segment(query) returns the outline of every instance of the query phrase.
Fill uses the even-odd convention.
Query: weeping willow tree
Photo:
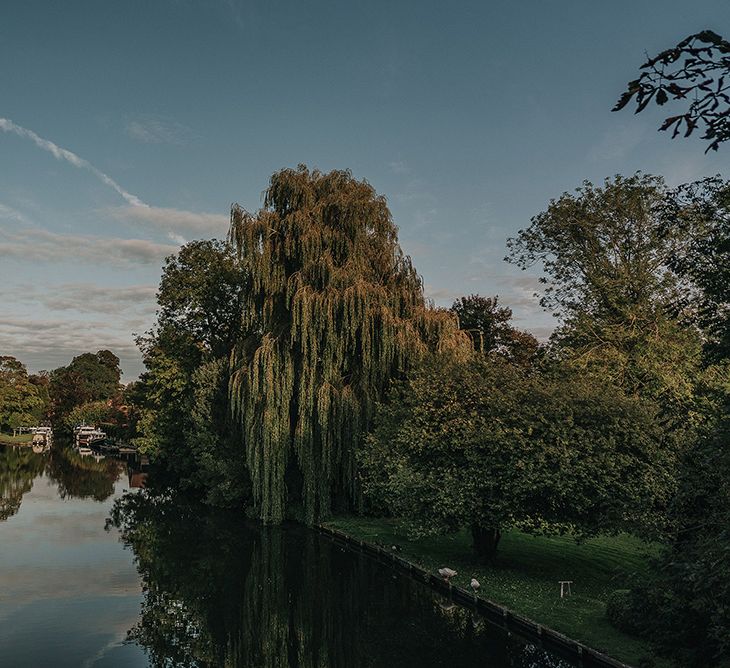
[[[467,346],[451,314],[427,307],[420,277],[398,243],[396,229],[385,200],[367,182],[354,179],[349,171],[335,171],[325,174],[301,166],[274,173],[264,196],[264,207],[254,217],[234,204],[229,237],[251,282],[242,299],[242,331],[247,332],[232,352],[229,396],[234,417],[241,430],[257,515],[267,523],[277,523],[287,515],[296,515],[311,523],[328,514],[332,508],[345,509],[357,507],[360,497],[354,454],[371,423],[375,403],[382,398],[390,380],[401,375],[428,350]]]

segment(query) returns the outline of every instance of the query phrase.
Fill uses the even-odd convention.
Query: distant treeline
[[[100,425],[117,436],[131,438],[135,433],[136,413],[131,399],[134,394],[134,385],[123,386],[120,382],[121,374],[118,357],[108,350],[101,350],[96,353],[84,353],[74,358],[68,366],[60,367],[51,371],[42,371],[36,374],[28,374],[26,367],[19,360],[8,356],[0,357],[0,431],[10,432],[20,428],[50,423],[60,432],[70,433],[74,426],[80,424]]]

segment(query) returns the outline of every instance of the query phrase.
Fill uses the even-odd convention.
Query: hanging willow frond
[[[356,181],[348,170],[324,173],[301,166],[275,173],[266,192],[263,209],[254,217],[235,204],[232,208],[229,240],[252,281],[242,303],[243,319],[252,333],[238,344],[231,357],[230,401],[234,416],[240,425],[258,514],[267,523],[281,522],[290,506],[301,506],[305,521],[311,523],[328,514],[333,506],[341,509],[359,506],[360,495],[354,454],[371,423],[375,403],[382,399],[391,379],[401,376],[429,350],[470,347],[451,314],[428,307],[424,300],[422,282],[408,257],[402,252],[386,201],[365,181]]]

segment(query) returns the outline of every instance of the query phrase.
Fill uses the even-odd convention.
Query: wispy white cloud
[[[112,188],[127,202],[128,206],[109,209],[109,213],[116,218],[134,222],[146,223],[167,229],[171,239],[177,243],[185,243],[185,239],[176,231],[181,229],[212,234],[224,234],[230,220],[227,215],[212,213],[202,213],[169,208],[151,206],[126,190],[114,180],[85,159],[28,129],[18,125],[9,119],[0,117],[0,130],[31,140],[36,146],[50,153],[57,159],[65,162],[77,168],[89,171],[102,182]],[[158,141],[171,140],[180,129],[174,130],[175,125],[169,127],[161,122],[150,125],[144,125],[140,122],[133,126],[136,133],[147,141]],[[0,205],[0,218],[11,217],[19,221],[28,222],[21,213],[11,208]]]
[[[406,163],[400,160],[392,161],[388,164],[389,169],[395,174],[399,175],[403,175],[410,174],[411,170]]]
[[[441,306],[450,306],[459,297],[463,294],[448,288],[438,287],[427,284],[424,287],[424,293],[427,299],[431,300]]]
[[[177,251],[179,246],[159,243],[142,239],[111,238],[87,235],[60,234],[37,228],[29,228],[11,231],[0,227],[0,257],[28,260],[40,260],[46,262],[80,262],[98,264],[112,264],[124,266],[131,264],[160,264],[165,257]]]
[[[423,180],[418,178],[412,178],[399,190],[393,196],[393,200],[401,204],[416,203],[435,203],[437,200],[432,188]]]
[[[56,159],[67,162],[77,168],[88,170],[104,183],[112,188],[126,201],[132,206],[143,207],[147,206],[141,199],[125,190],[117,182],[86,160],[69,150],[61,147],[51,141],[41,137],[33,131],[18,125],[9,119],[0,117],[0,129],[8,133],[12,133],[20,137],[29,139],[42,149],[52,154]]]
[[[516,275],[506,274],[492,268],[488,268],[484,271],[471,273],[464,276],[465,289],[471,292],[475,290],[481,294],[491,296],[495,294],[499,296],[502,303],[520,314],[520,317],[542,316],[544,312],[539,303],[539,296],[545,288],[538,276],[520,273]]]
[[[76,311],[80,313],[95,313],[102,315],[134,312],[143,315],[151,315],[155,313],[157,287],[153,285],[138,285],[118,287],[109,287],[86,283],[68,283],[66,284],[41,286],[24,284],[11,286],[7,293],[0,290],[3,302],[14,304],[41,304],[47,309],[53,311]]]
[[[127,378],[140,374],[142,367],[141,356],[133,340],[133,332],[141,331],[125,320],[102,318],[91,320],[54,319],[31,317],[3,317],[0,321],[0,349],[6,354],[13,355],[28,365],[30,370],[51,369],[69,363],[73,357],[85,352],[108,349],[120,357],[122,370]]]
[[[188,127],[178,122],[152,116],[143,116],[127,122],[125,129],[128,136],[142,143],[184,145],[193,137],[193,131]]]
[[[26,224],[30,222],[21,212],[9,206],[0,203],[0,219],[9,220]]]
[[[501,275],[497,278],[501,284],[506,285],[525,294],[531,296],[544,290],[545,286],[541,281],[539,276],[522,273],[518,275]]]
[[[108,213],[117,219],[140,223],[145,223],[171,230],[184,230],[214,234],[224,234],[229,224],[229,219],[227,215],[212,213],[199,213],[172,208],[127,206],[108,209]]]

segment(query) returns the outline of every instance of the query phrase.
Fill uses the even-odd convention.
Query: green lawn
[[[394,520],[344,517],[331,520],[326,524],[360,539],[389,547],[394,544],[401,547],[400,556],[432,572],[445,565],[459,572],[452,582],[467,589],[472,575],[481,583],[480,595],[631,665],[637,665],[642,657],[652,656],[659,667],[667,664],[653,656],[647,643],[625,634],[611,626],[605,616],[605,599],[613,590],[627,587],[629,575],[642,573],[654,548],[631,536],[598,537],[579,544],[571,537],[534,537],[514,530],[503,536],[495,563],[491,566],[476,559],[470,547],[470,537],[466,532],[411,541],[398,527]],[[573,596],[560,599],[558,580],[572,580]]]
[[[7,434],[0,433],[0,444],[13,444],[27,443],[31,442],[33,438],[33,434],[22,434],[15,436]]]

